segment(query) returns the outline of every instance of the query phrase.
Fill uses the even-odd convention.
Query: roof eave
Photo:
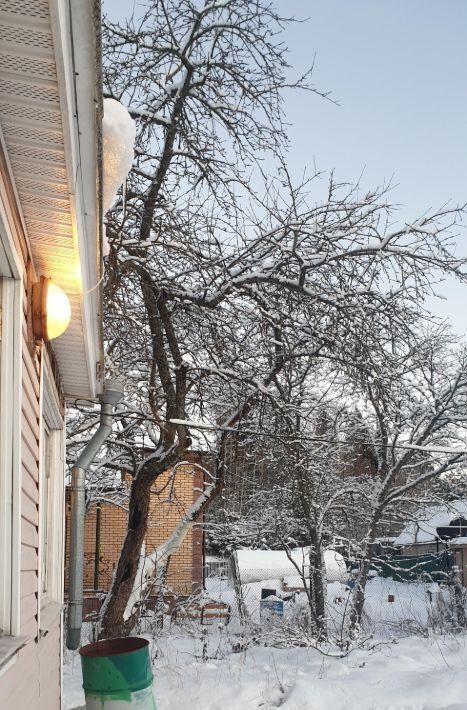
[[[62,0],[50,0],[50,13],[58,82],[63,118],[63,127],[67,158],[68,180],[72,190],[70,196],[73,224],[81,272],[81,308],[83,319],[83,333],[89,380],[89,395],[94,398],[102,391],[103,371],[102,292],[103,263],[102,258],[102,142],[101,134],[102,98],[100,31],[100,4],[94,0],[71,0],[70,4]],[[65,391],[66,396],[71,398],[82,396],[81,392]]]

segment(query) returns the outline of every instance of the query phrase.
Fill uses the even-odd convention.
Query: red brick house
[[[95,598],[96,593],[108,592],[126,531],[128,515],[125,505],[130,483],[127,475],[119,489],[109,490],[106,495],[90,503],[85,518],[84,571],[84,592],[88,599]],[[170,536],[180,518],[197,498],[203,485],[202,455],[197,452],[189,452],[183,462],[177,466],[176,476],[170,468],[158,478],[151,492],[150,514],[147,534],[145,540],[145,553],[150,554]],[[166,584],[177,595],[185,597],[202,590],[204,581],[204,535],[202,526],[195,524],[187,533],[178,551],[170,560]],[[67,491],[66,522],[66,557],[67,562],[70,542],[69,527],[70,508],[69,501],[69,491]],[[67,589],[68,571],[66,562],[65,571],[65,593]],[[86,608],[91,608],[89,601]]]

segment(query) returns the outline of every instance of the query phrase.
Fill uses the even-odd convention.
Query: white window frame
[[[1,310],[2,315],[0,353],[0,544],[0,634],[16,636],[20,634],[20,579],[21,557],[21,376],[22,358],[21,354],[22,336],[22,281],[9,277],[1,276],[2,303]]]
[[[23,265],[21,261],[17,229],[22,227],[17,222],[22,219],[14,203],[16,196],[14,185],[11,181],[11,171],[2,132],[0,128],[0,287],[2,291],[2,315],[0,349],[0,666],[0,674],[5,670],[5,660],[25,642],[20,636],[21,521],[21,487],[22,481],[21,452],[22,359],[23,297]]]
[[[38,575],[41,583],[39,590],[42,607],[48,602],[48,589],[50,585],[49,579],[50,577],[49,567],[50,563],[49,541],[50,533],[50,519],[52,512],[52,506],[50,485],[53,474],[53,466],[54,462],[52,433],[43,417],[41,423],[41,434],[42,438],[41,453],[42,458],[39,465],[39,525],[38,527],[40,539],[39,545],[40,555],[39,559],[40,571]]]
[[[40,631],[47,631],[49,625],[60,611],[63,600],[64,549],[65,495],[65,433],[64,418],[57,397],[46,350],[42,346],[41,367],[41,395],[40,418],[41,422],[39,460],[39,506],[47,505],[46,523],[47,527],[45,534],[47,539],[46,561],[47,586],[45,591],[42,577],[43,563],[44,519],[39,509],[38,588],[39,592],[39,617],[38,622]],[[47,500],[44,500],[44,493],[46,472],[44,468],[45,461],[48,468],[48,481]],[[47,431],[48,453],[44,451],[45,441],[44,433]]]

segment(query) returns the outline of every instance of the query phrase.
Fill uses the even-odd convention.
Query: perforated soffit
[[[89,381],[83,335],[83,326],[76,267],[77,259],[73,235],[59,94],[47,0],[0,0],[0,120],[18,193],[37,274],[48,275],[69,294],[72,306],[72,322],[66,334],[53,343],[67,395],[89,396]]]

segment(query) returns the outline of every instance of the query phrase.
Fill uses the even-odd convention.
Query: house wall
[[[100,502],[100,520],[97,526],[98,511],[95,502],[90,505],[85,518],[84,590],[92,594],[95,590],[108,591],[111,582],[112,575],[117,563],[122,543],[126,532],[128,515],[125,509],[108,502]],[[159,476],[151,494],[150,511],[147,534],[145,539],[146,551],[151,552],[170,536],[181,516],[191,505],[198,496],[203,483],[203,472],[191,465],[200,461],[200,456],[191,453],[189,463],[178,468],[173,487],[170,482],[171,469]],[[172,556],[168,569],[167,584],[175,593],[189,595],[203,587],[203,534],[201,526],[194,526],[188,532],[177,553]],[[69,556],[70,537],[69,532],[70,506],[70,496],[67,490],[66,521],[66,561]],[[99,542],[97,586],[95,586],[96,530],[100,528]],[[65,590],[68,584],[68,570],[66,566],[65,573]]]
[[[24,637],[25,645],[0,668],[0,708],[19,710],[58,710],[61,706],[61,647],[62,619],[60,603],[55,603],[42,609],[39,591],[39,473],[41,417],[41,377],[47,356],[33,343],[31,323],[30,300],[33,277],[28,246],[17,220],[12,220],[11,227],[17,241],[17,254],[21,265],[23,282],[21,330],[22,334],[21,409],[21,428],[17,435],[20,440],[21,472],[21,494],[20,498],[21,520],[21,530],[20,579],[13,582],[19,589],[19,636]],[[57,536],[63,535],[63,520],[55,520],[54,529]],[[51,373],[50,377],[56,399],[60,398]],[[63,413],[61,420],[64,428]]]
[[[0,707],[13,710],[59,710],[61,706],[61,626],[59,618],[49,632],[39,640],[31,639],[27,644],[7,666],[0,678]]]

